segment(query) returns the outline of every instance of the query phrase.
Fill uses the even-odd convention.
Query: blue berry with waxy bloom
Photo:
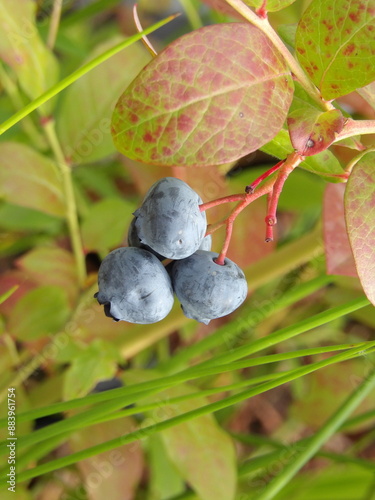
[[[135,223],[136,230],[141,243],[150,247],[159,254],[171,259],[183,259],[194,253],[200,246],[205,235],[207,224],[205,211],[200,212],[199,205],[203,203],[198,194],[184,182],[176,178],[166,177],[156,182],[149,190],[140,208],[133,212],[136,218]]]
[[[211,320],[228,315],[240,306],[247,296],[247,283],[243,271],[232,261],[226,258],[223,265],[219,265],[214,261],[219,255],[214,252],[199,250],[192,255],[184,259],[176,261],[171,266],[170,273],[174,290],[181,304],[184,314],[188,317],[206,324]]]
[[[147,250],[133,247],[123,247],[115,250],[106,256],[100,266],[98,276],[99,292],[94,295],[99,303],[104,306],[105,314],[117,321],[122,320],[139,324],[148,324],[157,322],[165,318],[172,308],[174,299],[172,287],[169,275],[157,257]]]

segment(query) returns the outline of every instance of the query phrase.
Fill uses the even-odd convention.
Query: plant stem
[[[268,21],[267,17],[260,17],[240,0],[225,0],[230,5],[247,20],[262,31],[266,35],[283,57],[293,74],[304,89],[314,101],[318,103],[320,107],[326,111],[329,110],[334,109],[332,105],[321,97],[319,91],[309,79],[297,61],[289,51],[283,42]]]
[[[4,122],[0,127],[0,135],[17,123],[22,119],[70,85],[84,75],[103,62],[104,62],[123,49],[131,45],[135,42],[141,39],[143,35],[146,35],[158,29],[174,19],[177,15],[172,15],[167,18],[162,20],[140,33],[138,33],[132,36],[93,59],[56,84],[52,87]]]
[[[47,41],[47,45],[50,50],[52,50],[55,44],[56,39],[59,25],[60,21],[63,0],[54,0],[53,10],[52,12]]]
[[[4,68],[0,62],[0,81],[2,85],[7,93],[12,103],[15,110],[23,109],[24,104],[21,95],[17,86]],[[47,144],[32,120],[31,117],[27,117],[23,123],[22,122],[22,127],[27,135],[28,135],[32,143],[38,150],[42,151],[47,148]]]
[[[73,251],[75,257],[78,282],[82,289],[86,279],[86,270],[85,261],[78,221],[77,211],[72,178],[72,172],[66,161],[55,131],[55,121],[51,118],[44,121],[44,129],[54,155],[62,177],[63,186],[64,190],[66,207],[66,218],[69,230],[70,238]]]

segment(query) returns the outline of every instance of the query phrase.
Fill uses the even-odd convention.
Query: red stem
[[[225,197],[219,198],[206,203],[200,205],[199,208],[201,212],[222,204],[232,202],[243,200],[246,196],[246,194],[233,194],[235,195],[230,195]]]
[[[263,174],[256,179],[253,183],[245,187],[245,192],[250,194],[254,192],[256,188],[263,180],[267,178],[271,175],[276,171],[284,164],[285,160],[282,160],[279,162],[273,167],[268,170]]]

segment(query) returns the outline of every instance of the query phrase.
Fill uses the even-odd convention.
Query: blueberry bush
[[[370,500],[374,497],[375,288],[375,0],[141,0],[138,6],[127,0],[0,0],[0,296],[1,498],[84,500],[323,500]]]

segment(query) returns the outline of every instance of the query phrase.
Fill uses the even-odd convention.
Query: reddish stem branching
[[[232,202],[239,201],[226,219],[215,224],[209,226],[206,235],[212,234],[216,230],[225,225],[226,229],[226,233],[224,243],[221,251],[215,262],[220,265],[224,265],[233,229],[233,225],[236,218],[249,204],[264,195],[267,195],[267,215],[265,219],[266,225],[266,242],[273,241],[273,227],[277,222],[276,211],[279,198],[285,182],[291,172],[303,161],[304,157],[297,153],[292,153],[286,159],[281,161],[257,179],[250,185],[246,187],[246,193],[231,195],[200,205],[200,210],[204,211],[219,205]],[[258,187],[261,182],[269,177],[277,170],[280,170],[275,178],[269,179],[262,186]]]

